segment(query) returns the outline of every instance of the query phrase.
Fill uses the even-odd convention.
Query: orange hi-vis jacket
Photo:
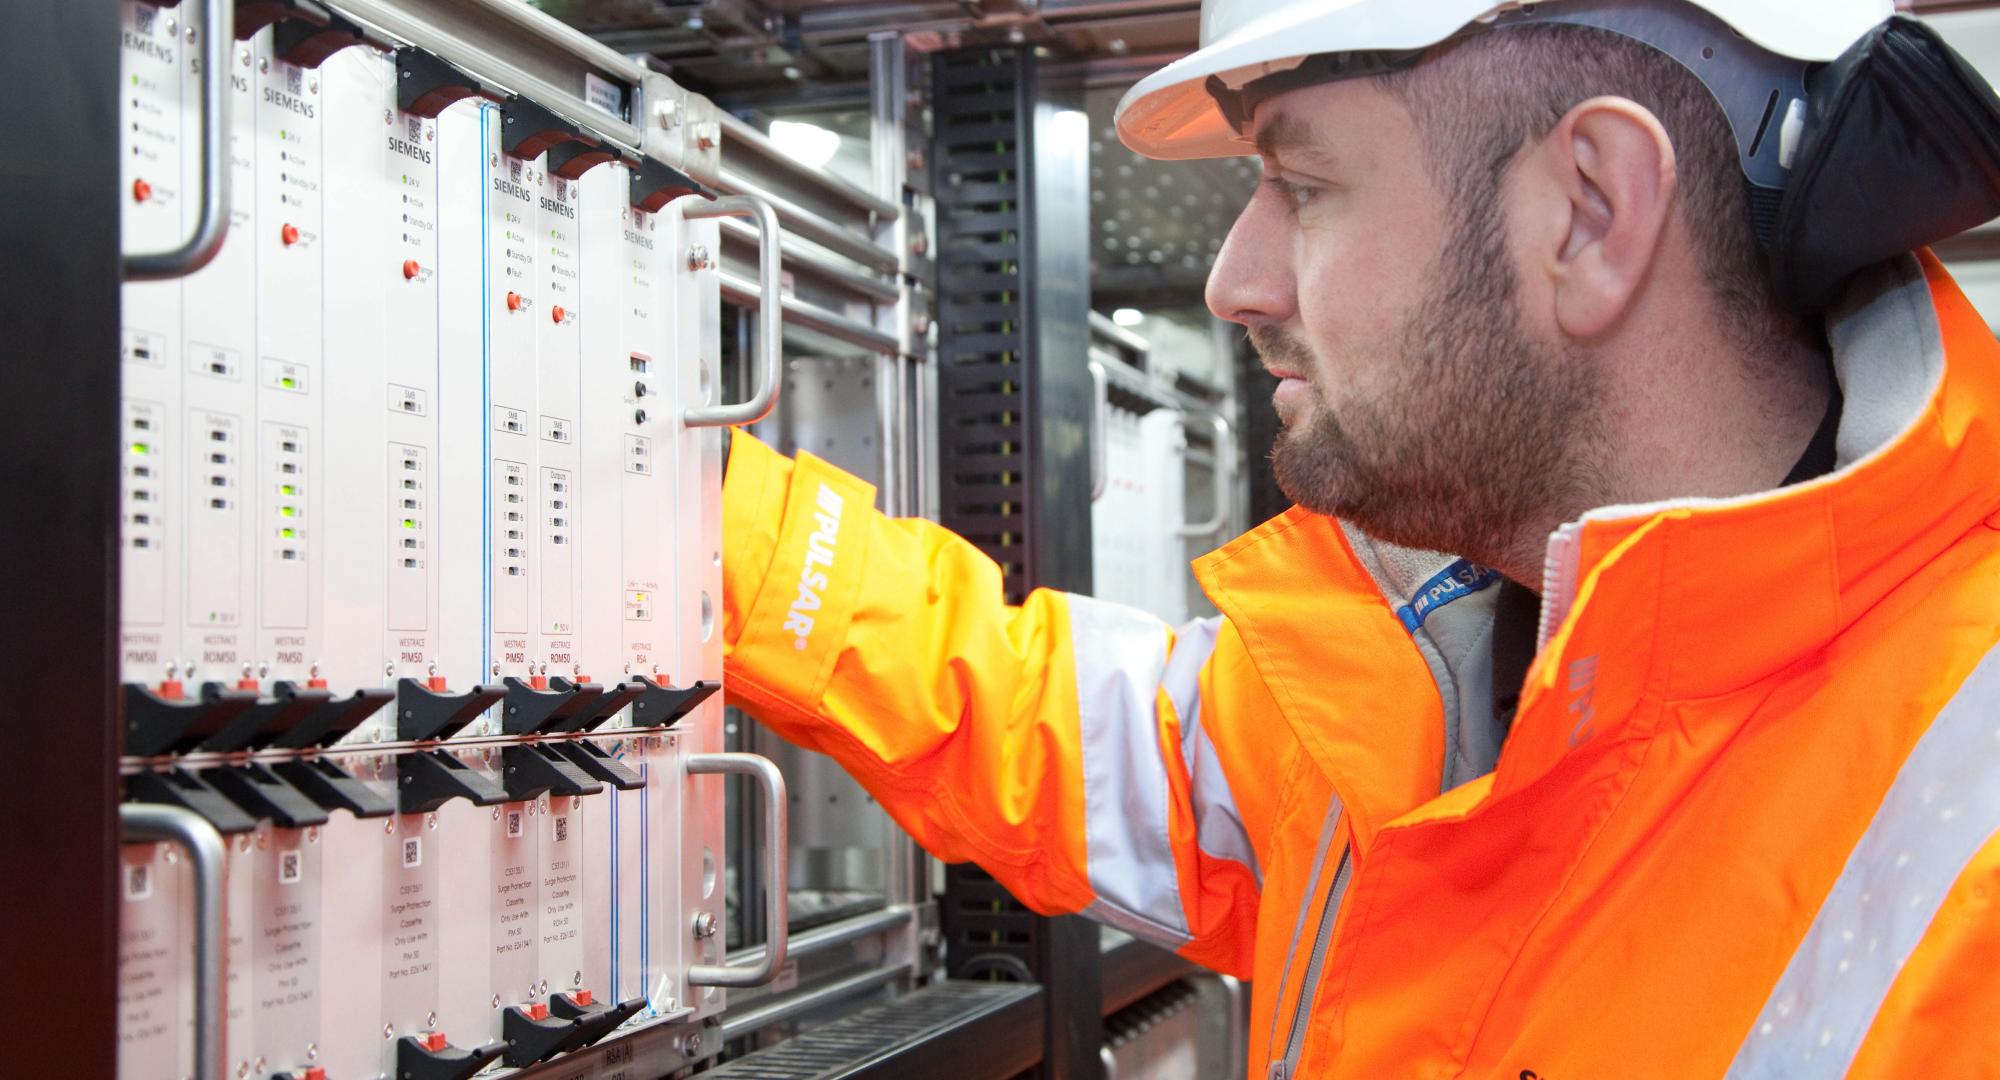
[[[1145,613],[1044,590],[1009,608],[995,564],[939,526],[876,514],[868,486],[805,454],[795,464],[738,436],[725,485],[727,690],[732,701],[794,741],[835,756],[935,855],[977,862],[1042,912],[1082,912],[1254,982],[1250,1075],[1264,1077],[1960,1077],[2000,1075],[2000,415],[2000,345],[1929,253],[1883,265],[1856,284],[1827,327],[1845,400],[1831,475],[1756,496],[1597,510],[1551,538],[1540,643],[1510,728],[1493,716],[1490,575],[1449,559],[1393,550],[1325,518],[1293,510],[1198,562],[1198,579],[1223,615],[1174,630]]]

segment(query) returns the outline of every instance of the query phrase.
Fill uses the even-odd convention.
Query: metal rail
[[[857,298],[871,303],[892,304],[898,301],[898,290],[893,283],[845,266],[827,257],[794,245],[787,245],[782,252],[784,268],[799,271],[855,294]],[[721,231],[726,241],[752,243],[757,239],[755,230],[736,221],[724,219],[721,223]]]
[[[783,294],[780,289],[782,311],[785,324],[815,331],[826,336],[879,354],[892,355],[899,351],[900,343],[894,338],[869,325]],[[725,272],[719,275],[723,300],[751,309],[762,309],[764,293],[757,285]]]
[[[791,938],[787,950],[790,958],[797,959],[820,954],[849,943],[906,926],[914,919],[914,909],[906,905],[896,905],[883,910],[869,913],[836,922],[801,933]],[[732,965],[745,965],[761,963],[765,949],[760,945],[746,948],[730,954],[726,960]]]
[[[724,111],[720,116],[721,129],[732,159],[747,159],[784,176],[801,187],[826,196],[865,215],[889,218],[901,212],[898,206],[871,193],[838,176],[808,167],[781,150],[771,138],[750,124]],[[737,149],[748,149],[749,155],[737,154]]]
[[[860,236],[739,174],[726,169],[721,169],[713,181],[720,190],[730,193],[756,194],[766,199],[782,214],[791,232],[876,271],[895,272],[900,268],[897,254]]]
[[[910,972],[902,967],[862,972],[810,990],[776,999],[766,1004],[724,1017],[723,1038],[728,1040],[793,1019],[829,1004],[860,996],[909,976]]]

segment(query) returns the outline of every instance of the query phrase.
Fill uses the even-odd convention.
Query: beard
[[[1278,367],[1305,374],[1317,406],[1281,433],[1272,455],[1277,482],[1286,496],[1305,509],[1340,518],[1391,544],[1460,555],[1488,565],[1533,565],[1549,531],[1587,505],[1589,448],[1598,437],[1602,380],[1588,359],[1562,347],[1532,341],[1520,326],[1516,288],[1499,216],[1489,204],[1487,213],[1462,222],[1440,258],[1425,296],[1374,362],[1386,372],[1378,393],[1336,399],[1329,394],[1307,345],[1273,326],[1254,327],[1249,334],[1256,349]]]

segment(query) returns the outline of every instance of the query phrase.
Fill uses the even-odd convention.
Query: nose
[[[1291,265],[1292,246],[1283,209],[1271,192],[1260,186],[1241,212],[1222,247],[1207,282],[1205,299],[1212,313],[1221,319],[1248,327],[1260,324],[1288,322],[1295,313],[1296,291]]]

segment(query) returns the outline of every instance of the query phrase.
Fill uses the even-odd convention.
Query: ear
[[[1551,268],[1555,321],[1566,336],[1585,341],[1613,330],[1633,307],[1665,244],[1676,182],[1676,157],[1672,142],[1659,120],[1648,110],[1625,98],[1600,97],[1575,105],[1543,142],[1544,162],[1562,198],[1551,239],[1559,241]]]

